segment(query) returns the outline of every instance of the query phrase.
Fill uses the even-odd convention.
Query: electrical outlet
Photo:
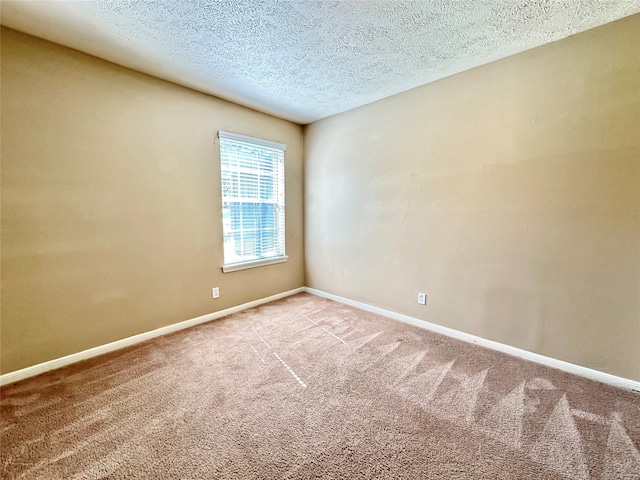
[[[213,299],[215,299],[219,298],[220,294],[219,289],[219,287],[215,287],[213,288],[212,289],[212,295]]]
[[[422,305],[426,305],[426,293],[419,292],[418,295],[418,304]]]

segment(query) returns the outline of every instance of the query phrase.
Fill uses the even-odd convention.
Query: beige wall
[[[639,15],[317,122],[305,129],[306,285],[545,355],[640,381],[640,55]],[[428,307],[417,306],[417,291],[428,293]]]
[[[2,29],[2,111],[2,272],[1,369],[4,373],[303,285],[303,138],[300,126],[153,78],[33,37]],[[226,274],[220,270],[223,259],[218,139],[216,135],[218,128],[286,143],[287,263]],[[210,288],[220,286],[221,298],[213,301]]]
[[[310,286],[581,365],[640,380],[640,60],[639,15],[426,86],[314,124],[306,128],[306,283]],[[3,28],[1,97],[2,225],[1,369],[4,373],[303,285],[303,137],[299,126]],[[287,263],[222,275],[218,128],[287,143]],[[417,291],[427,291],[428,307],[416,305]],[[211,300],[212,286],[221,287],[221,299]]]

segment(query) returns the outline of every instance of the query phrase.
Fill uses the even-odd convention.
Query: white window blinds
[[[219,130],[222,188],[224,251],[224,271],[232,271],[234,265],[256,266],[271,262],[263,262],[268,259],[285,259],[285,205],[284,182],[284,155],[286,145]]]

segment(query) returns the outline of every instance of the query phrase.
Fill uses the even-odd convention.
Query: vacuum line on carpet
[[[283,364],[292,375],[302,386],[306,388],[307,386],[293,370],[278,354],[278,353],[274,352],[274,354],[279,361]]]
[[[263,358],[261,358],[259,353],[252,344],[250,346],[253,351],[259,358],[262,363],[266,363]]]
[[[349,345],[345,341],[326,328],[324,327],[320,327],[327,333],[328,333],[341,342],[346,345]],[[314,324],[319,326],[320,324],[298,310],[295,310],[296,312]]]
[[[267,348],[271,349],[271,347],[263,337],[252,327],[252,330],[258,337],[267,347]]]
[[[577,409],[571,409],[571,414],[574,416],[602,425],[607,426],[611,426],[611,419],[589,412]]]
[[[311,322],[316,325],[319,325],[319,323],[310,318],[309,317],[298,310],[295,310],[296,312]]]
[[[323,330],[331,335],[335,338],[342,342],[343,344],[348,345],[347,342],[346,342],[342,339],[329,330],[324,327],[321,327]]]

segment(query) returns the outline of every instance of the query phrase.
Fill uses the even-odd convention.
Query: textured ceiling
[[[639,12],[640,0],[432,0],[412,1],[376,0],[324,1],[292,0],[288,1],[232,0],[215,1],[145,0],[90,1],[1,1],[2,24],[94,55],[122,65],[300,123],[309,123],[479,65]]]

